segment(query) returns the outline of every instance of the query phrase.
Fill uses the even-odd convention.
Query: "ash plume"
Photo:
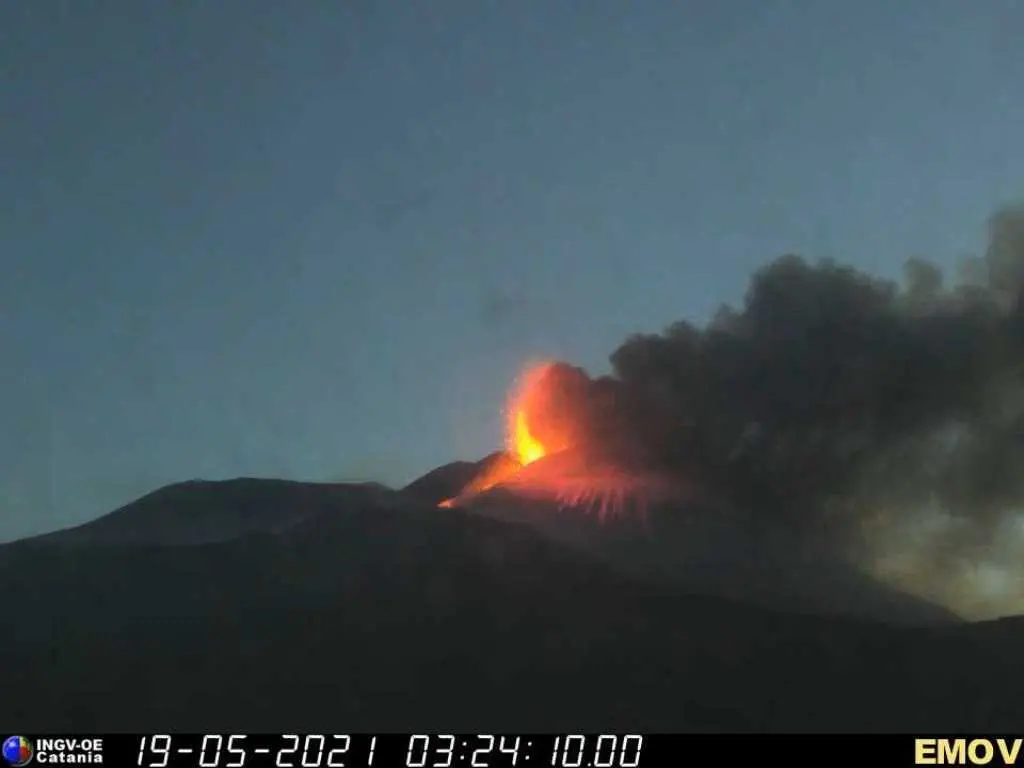
[[[967,261],[956,280],[949,280],[936,265],[916,258],[907,262],[903,281],[887,281],[838,263],[785,255],[755,272],[740,306],[723,306],[706,326],[680,321],[661,333],[631,336],[611,356],[613,375],[595,381],[570,366],[556,366],[566,398],[556,409],[585,444],[629,449],[662,470],[698,478],[707,491],[773,522],[811,533],[900,584],[973,614],[1024,610],[1024,530],[1017,517],[1024,508],[1024,205],[1001,211],[991,218],[985,255]]]

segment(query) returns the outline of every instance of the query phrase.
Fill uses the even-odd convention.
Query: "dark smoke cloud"
[[[869,544],[878,560],[892,561],[899,552],[884,543],[916,543],[917,555],[911,569],[920,580],[978,563],[993,546],[993,534],[1024,507],[1024,206],[1002,211],[991,219],[987,251],[964,264],[962,274],[950,282],[937,266],[918,259],[907,262],[903,282],[886,281],[830,261],[812,263],[793,255],[775,260],[754,273],[741,306],[725,306],[703,327],[680,321],[659,334],[629,337],[611,356],[615,376],[590,383],[590,396],[564,408],[587,439],[607,446],[628,441],[663,468],[700,478],[716,495],[777,521],[828,536],[837,545]],[[558,373],[578,391],[580,371],[565,366]]]

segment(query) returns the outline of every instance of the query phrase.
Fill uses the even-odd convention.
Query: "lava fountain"
[[[455,497],[440,503],[441,507],[453,507],[500,484],[519,495],[542,501],[554,501],[561,507],[574,507],[596,512],[599,519],[619,515],[627,508],[643,511],[652,500],[679,497],[679,485],[642,471],[628,471],[612,463],[593,459],[595,446],[586,445],[585,424],[591,380],[579,369],[546,362],[531,366],[524,372],[510,394],[505,411],[505,451],[492,461]]]
[[[541,397],[545,378],[551,369],[551,363],[542,363],[529,367],[520,379],[518,385],[510,394],[506,409],[505,452],[487,466],[460,492],[459,496],[440,503],[441,507],[453,507],[459,499],[481,493],[509,479],[525,466],[550,454],[553,450],[532,433],[530,427],[530,409]]]

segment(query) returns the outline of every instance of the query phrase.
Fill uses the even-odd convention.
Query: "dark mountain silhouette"
[[[461,503],[471,511],[509,522],[528,524],[549,538],[591,554],[628,576],[674,586],[690,592],[754,601],[779,610],[860,617],[896,624],[919,625],[958,621],[955,615],[943,608],[880,583],[807,531],[791,528],[779,519],[764,519],[706,497],[679,498],[644,504],[626,494],[619,513],[599,516],[596,504],[565,505],[557,499],[544,500],[544,492],[571,484],[574,477],[582,486],[617,470],[615,466],[574,450],[540,459],[524,468],[506,483],[468,497]],[[645,493],[642,484],[634,496]]]
[[[331,487],[276,480],[247,479],[228,483],[190,481],[161,488],[109,514],[79,526],[35,537],[34,543],[87,544],[154,544],[165,545],[209,543],[231,539],[250,533],[281,530],[322,509],[325,503],[337,504],[340,499],[325,496],[321,489]],[[333,487],[337,496],[354,495],[361,499],[376,486],[338,484]]]
[[[594,482],[607,485],[607,477],[621,476],[622,459],[572,449],[540,459],[493,488],[461,494],[459,504],[473,512],[509,522],[525,523],[552,539],[588,553],[631,577],[668,584],[690,592],[754,601],[780,610],[860,617],[905,625],[923,625],[960,620],[948,610],[878,582],[835,551],[829,542],[815,540],[806,530],[792,529],[776,518],[762,519],[715,499],[682,492],[658,496],[670,482],[652,474],[639,484],[637,493],[623,495],[621,514],[599,515],[596,502],[565,504],[565,497]],[[461,465],[484,471],[495,463],[494,454],[479,462]],[[645,477],[642,464],[625,473],[629,477]],[[639,501],[642,495],[654,496],[653,503]],[[444,489],[444,496],[453,496],[450,482]],[[424,477],[432,480],[446,466]],[[456,473],[461,481],[469,469]]]
[[[504,451],[497,451],[476,462],[458,461],[443,465],[428,472],[405,486],[402,491],[430,504],[437,504],[455,496],[490,464],[503,457]]]
[[[899,628],[848,619],[789,614],[726,599],[688,595],[676,588],[631,579],[577,550],[551,540],[531,528],[456,509],[440,509],[377,486],[317,485],[260,480],[172,485],[85,527],[0,546],[0,584],[15,619],[4,624],[5,694],[0,700],[0,718],[14,731],[409,730],[469,731],[642,729],[672,731],[798,730],[1011,731],[1021,723],[1019,644],[1024,636],[1022,620],[923,628]],[[204,532],[193,539],[181,534],[193,523]]]

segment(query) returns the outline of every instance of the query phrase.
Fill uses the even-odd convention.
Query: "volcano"
[[[480,490],[463,491],[453,503],[472,514],[530,527],[550,540],[590,555],[627,577],[692,593],[748,601],[781,611],[864,618],[897,625],[933,625],[959,621],[951,611],[880,582],[825,543],[779,524],[766,524],[755,515],[714,502],[666,478],[628,468],[572,449],[541,459]],[[478,463],[482,477],[495,462],[493,458]]]
[[[622,512],[627,496],[643,507],[646,500],[673,498],[683,491],[679,483],[646,471],[622,445],[599,445],[586,434],[585,426],[592,397],[589,378],[581,371],[562,364],[543,362],[527,368],[510,394],[505,413],[505,448],[475,463],[459,462],[438,469],[413,482],[406,490],[420,495],[445,477],[450,495],[439,503],[445,507],[460,506],[496,487],[516,487],[522,492],[546,498],[557,498],[568,504],[588,504],[597,508],[599,516]]]
[[[1024,715],[1016,689],[1024,680],[1018,658],[1024,623],[1018,618],[973,625],[875,582],[793,532],[765,526],[677,475],[661,475],[629,450],[595,445],[568,415],[581,406],[570,375],[547,366],[530,372],[509,402],[507,446],[483,459],[442,465],[399,491],[376,484],[315,484],[255,478],[171,484],[85,525],[0,546],[0,585],[19,618],[4,628],[7,696],[0,697],[0,719],[23,731],[330,731],[503,732],[517,731],[820,732],[1010,732]]]
[[[547,362],[527,369],[509,396],[506,412],[506,448],[477,462],[460,462],[437,469],[406,487],[409,493],[441,499],[441,507],[458,507],[499,520],[528,525],[546,537],[592,555],[626,575],[696,593],[752,601],[775,609],[827,615],[845,615],[897,624],[923,625],[956,621],[958,617],[943,608],[877,581],[826,543],[776,522],[765,522],[754,513],[731,505],[692,482],[652,470],[636,454],[617,446],[594,446],[572,419],[581,412],[586,388],[576,371]]]

